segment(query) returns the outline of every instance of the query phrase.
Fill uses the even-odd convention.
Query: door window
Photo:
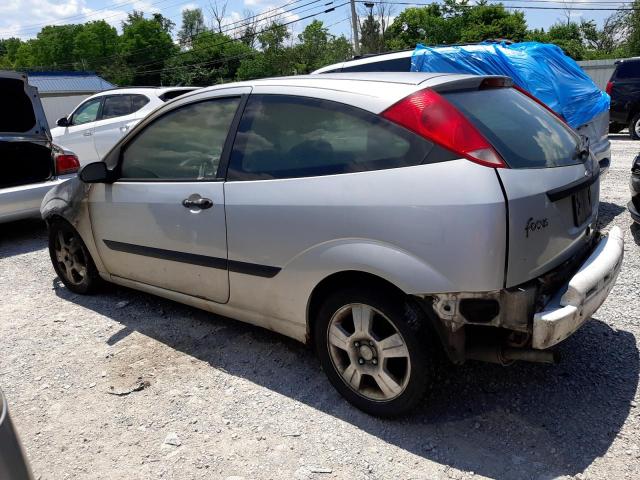
[[[225,141],[231,124],[240,101],[239,97],[212,100],[191,104],[172,110],[149,125],[128,144],[122,156],[121,171],[121,178],[127,179],[170,180],[211,180],[215,178]]]
[[[101,98],[97,98],[87,102],[82,105],[74,112],[72,116],[71,123],[74,126],[96,121],[100,107],[102,99]]]
[[[313,98],[278,95],[252,95],[247,104],[237,133],[227,176],[229,180],[273,179],[324,175],[357,172],[417,165],[423,163],[434,144],[374,114],[340,103]]]

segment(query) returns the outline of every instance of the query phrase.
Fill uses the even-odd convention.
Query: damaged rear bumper
[[[602,238],[592,253],[583,263],[577,272],[552,298],[545,306],[543,310],[535,314],[533,319],[532,348],[537,349],[546,349],[560,342],[576,331],[604,302],[614,284],[622,264],[624,245],[623,233],[619,227],[613,227],[607,236]]]

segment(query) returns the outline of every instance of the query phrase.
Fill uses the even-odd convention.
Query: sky
[[[290,26],[296,34],[315,18],[323,21],[333,34],[344,34],[350,39],[350,6],[343,0],[230,0],[45,0],[0,0],[0,38],[17,37],[24,39],[33,38],[43,26],[85,22],[103,19],[120,30],[121,21],[133,10],[141,10],[147,13],[159,12],[173,20],[178,30],[181,22],[181,11],[187,8],[202,8],[207,23],[210,27],[212,21],[211,8],[217,4],[219,9],[226,1],[226,15],[229,28],[240,25],[239,21],[250,15],[265,12],[262,16],[270,21],[276,13],[282,13],[283,20],[294,22]],[[614,9],[621,6],[629,6],[630,1],[598,0],[569,0],[561,1],[539,0],[502,0],[503,5],[523,8],[529,28],[546,28],[560,20],[566,21],[565,8],[570,7],[572,20],[593,19],[600,25],[607,16],[615,12],[600,10],[579,10],[580,8],[603,9]],[[430,4],[431,0],[384,0],[390,3],[406,3],[413,1]],[[394,5],[395,15],[411,5]],[[530,7],[559,8],[559,10],[535,9]],[[328,13],[322,12],[336,6],[335,11]],[[303,18],[317,13],[314,18]],[[365,8],[360,4],[359,9]]]

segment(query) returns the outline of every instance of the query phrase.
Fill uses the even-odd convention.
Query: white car
[[[157,107],[172,99],[195,89],[195,87],[172,87],[170,88],[126,88],[103,91],[90,97],[83,102],[68,116],[60,118],[57,122],[58,127],[52,129],[51,133],[55,143],[75,152],[82,165],[98,161],[106,154],[127,131]]]

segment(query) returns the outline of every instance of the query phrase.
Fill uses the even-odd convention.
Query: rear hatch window
[[[0,78],[0,104],[3,110],[6,114],[0,115],[0,132],[11,133],[21,133],[28,132],[33,129],[36,123],[36,118],[31,101],[25,92],[24,82],[20,79],[6,78]]]
[[[582,251],[591,238],[592,227],[597,217],[599,192],[598,165],[591,157],[581,154],[582,144],[580,137],[547,109],[522,93],[512,88],[452,92],[444,94],[481,132],[499,153],[510,168],[495,169],[502,183],[508,207],[508,248],[505,286],[510,287],[521,284],[545,274]]]
[[[579,154],[580,139],[570,128],[544,108],[523,94],[512,88],[500,88],[471,91],[463,91],[445,94],[446,99],[456,106],[481,132],[501,155],[508,165],[513,169],[530,168],[547,168],[582,164]]]

